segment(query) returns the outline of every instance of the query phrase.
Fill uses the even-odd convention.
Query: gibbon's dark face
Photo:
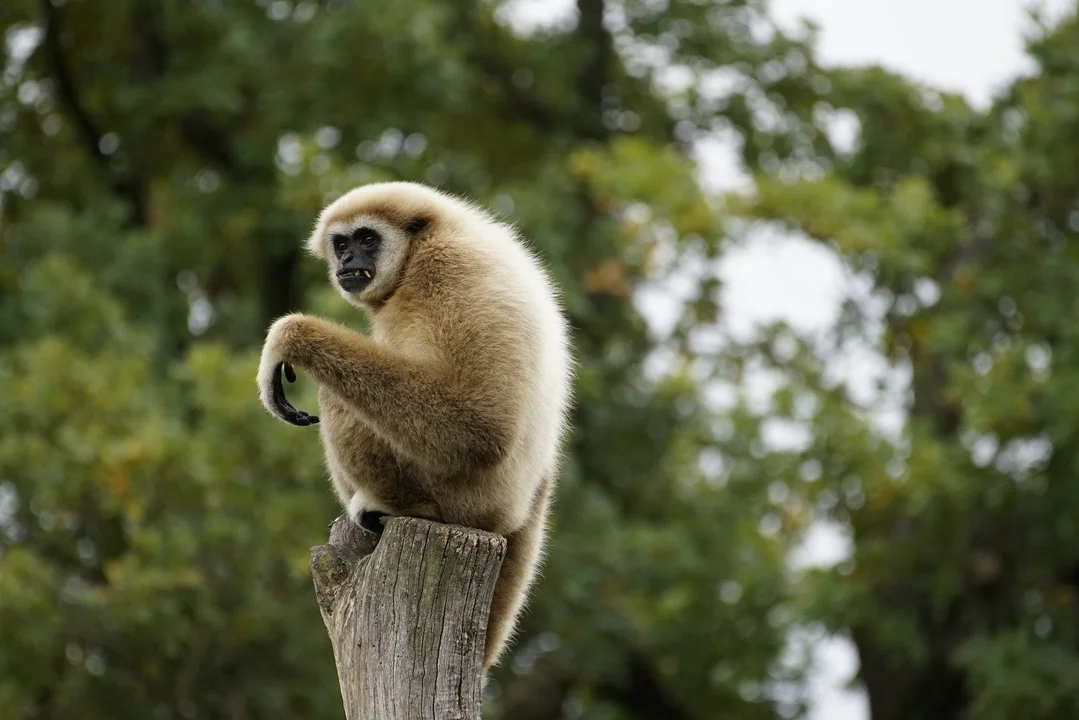
[[[337,281],[341,288],[350,293],[358,293],[368,286],[375,277],[378,257],[382,243],[382,236],[370,227],[360,227],[353,231],[351,236],[340,234],[332,234],[329,240],[336,259],[336,273]]]

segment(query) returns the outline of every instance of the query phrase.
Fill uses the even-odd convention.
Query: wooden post
[[[482,702],[482,662],[491,598],[505,552],[505,540],[497,534],[405,517],[390,518],[381,537],[365,531],[342,515],[331,526],[329,544],[312,548],[311,568],[317,599],[333,648],[347,720],[479,720]]]

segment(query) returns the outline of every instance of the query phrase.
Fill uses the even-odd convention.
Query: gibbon
[[[353,521],[374,532],[381,532],[383,516],[403,515],[482,529],[506,536],[508,546],[492,600],[485,649],[484,670],[496,663],[514,628],[545,546],[547,521],[570,404],[573,367],[567,326],[556,290],[543,267],[514,230],[471,203],[417,183],[391,182],[357,187],[327,206],[320,215],[306,249],[328,263],[330,282],[348,302],[371,313],[371,337],[304,313],[290,314],[271,324],[263,349],[257,378],[262,403],[273,415],[296,426],[318,425],[327,464],[337,496]],[[285,397],[281,375],[294,382],[296,367],[319,383],[319,416],[296,410]]]

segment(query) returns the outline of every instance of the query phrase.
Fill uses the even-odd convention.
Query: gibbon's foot
[[[294,369],[289,363],[282,362],[274,369],[273,390],[273,402],[279,415],[288,422],[294,425],[303,427],[319,423],[319,417],[296,409],[286,398],[282,381],[282,375],[291,383],[296,382],[296,375]]]
[[[359,515],[358,523],[363,529],[376,534],[380,534],[383,532],[385,519],[388,519],[389,514],[376,511],[364,511]]]

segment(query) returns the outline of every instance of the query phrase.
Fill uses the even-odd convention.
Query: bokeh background
[[[364,327],[299,249],[321,205],[353,184],[390,179],[420,180],[477,199],[520,226],[563,288],[581,368],[548,559],[514,648],[492,680],[485,716],[497,720],[684,718],[888,720],[1049,720],[1079,718],[1079,249],[1079,23],[1074,0],[1047,2],[1044,16],[1025,16],[1022,0],[936,0],[898,4],[865,0],[440,0],[7,0],[0,7],[4,44],[0,83],[0,719],[343,718],[334,665],[305,564],[336,512],[315,435],[273,421],[258,404],[253,381],[260,341],[272,318],[298,308]],[[313,406],[313,385],[300,379],[297,400]]]

